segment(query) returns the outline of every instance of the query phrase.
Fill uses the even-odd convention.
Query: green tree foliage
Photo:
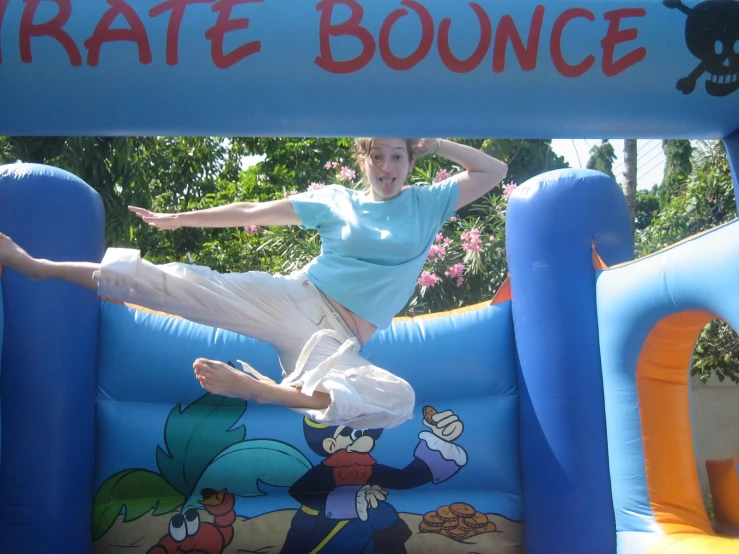
[[[106,220],[106,237],[118,244],[130,244],[132,239],[127,215],[126,202],[143,202],[149,195],[145,187],[134,188],[131,183],[135,178],[134,153],[136,149],[136,141],[127,138],[107,137],[8,137],[3,140],[5,146],[3,153],[7,161],[18,161],[52,165],[68,171],[79,177],[92,186],[100,194],[105,208]]]
[[[692,171],[692,160],[693,148],[689,140],[662,140],[662,148],[665,155],[665,165],[662,185],[659,189],[659,196],[662,201],[667,201],[676,194],[679,194],[681,188]]]
[[[637,235],[637,250],[640,255],[647,255],[696,234],[727,222],[736,217],[736,207],[733,184],[727,156],[721,142],[705,142],[693,161],[693,171],[686,179],[678,191],[661,201],[659,214],[644,231]]]
[[[590,156],[586,164],[587,168],[599,171],[615,179],[613,172],[613,163],[617,157],[614,149],[608,140],[603,139],[600,145],[593,146],[590,151]]]
[[[262,156],[264,159],[255,166],[260,177],[256,193],[264,194],[265,198],[273,198],[277,192],[288,193],[293,190],[304,190],[312,182],[322,183],[327,177],[326,161],[331,160],[336,161],[345,166],[351,166],[353,162],[350,153],[352,143],[350,139],[303,138],[277,138],[242,138],[232,139],[235,144],[239,145],[242,152],[248,155]],[[253,200],[260,200],[258,195]]]
[[[520,184],[533,177],[547,171],[569,167],[564,158],[556,154],[551,147],[551,140],[533,139],[488,139],[481,142],[478,148],[498,159],[505,161],[509,167],[506,182]]]
[[[658,191],[652,195],[659,197],[660,210],[647,227],[637,234],[637,250],[641,256],[650,254],[696,234],[710,229],[734,219],[737,215],[733,183],[727,156],[722,142],[703,142],[692,158],[692,172],[684,178],[682,172],[688,167],[684,162],[680,171],[673,172],[674,179],[666,184],[672,189],[668,192]],[[724,321],[714,320],[703,329],[697,342],[692,362],[692,374],[706,381],[714,371],[720,382],[727,378],[739,383],[739,337]]]
[[[732,382],[739,384],[739,338],[734,330],[727,324],[720,320],[713,320],[703,329],[697,342],[692,361],[691,374],[696,375],[705,383],[714,373],[721,383],[728,377]]]
[[[286,230],[277,237],[271,229],[250,233],[243,229],[181,229],[176,232],[161,232],[144,225],[128,211],[127,206],[134,205],[157,211],[168,212],[202,209],[237,201],[264,201],[283,197],[294,191],[303,191],[313,182],[323,182],[334,179],[335,168],[325,169],[325,162],[332,159],[342,165],[351,165],[349,150],[352,141],[345,139],[177,137],[0,137],[0,163],[19,161],[47,164],[70,171],[92,186],[103,198],[106,217],[106,246],[136,246],[146,258],[156,263],[186,261],[207,265],[221,271],[240,271],[253,270],[280,271],[306,259],[300,252],[318,253],[318,242],[299,228]],[[287,256],[270,249],[270,240],[290,243]],[[264,158],[250,168],[242,170],[242,161],[251,154]]]
[[[649,227],[652,223],[654,218],[658,216],[660,209],[658,187],[654,186],[652,190],[637,190],[636,197],[636,210],[634,226],[637,232],[642,231]]]
[[[208,230],[185,229],[177,233],[160,233],[140,224],[127,208],[131,205],[162,211],[185,211],[201,205],[205,199],[215,197],[223,183],[238,182],[242,153],[239,146],[217,137],[3,137],[0,141],[0,162],[20,161],[47,164],[69,171],[84,180],[99,193],[104,203],[106,219],[106,245],[125,246],[135,245],[148,257],[154,261],[178,261],[186,258],[188,252],[198,248],[210,235]]]

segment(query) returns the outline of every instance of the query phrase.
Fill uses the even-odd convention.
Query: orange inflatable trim
[[[694,344],[705,324],[717,317],[713,314],[699,311],[684,311],[664,318],[656,324],[646,339],[638,360],[636,376],[649,501],[656,521],[665,535],[649,550],[649,554],[736,554],[739,550],[739,540],[733,537],[717,536],[708,518],[703,502],[695,461],[690,410],[690,391],[689,368]],[[732,493],[739,494],[739,487],[735,470]],[[735,517],[739,507],[736,503],[730,517]],[[725,498],[730,502],[736,502],[735,497],[730,495]],[[722,468],[722,477],[727,479],[726,468]]]
[[[707,312],[685,311],[664,318],[655,325],[644,344],[638,361],[636,377],[643,437],[643,443],[649,499],[656,521],[666,534],[714,534],[703,503],[695,461],[689,395],[689,367],[694,344],[702,328],[717,317]]]
[[[716,522],[723,526],[739,529],[739,454],[727,458],[707,460],[706,465]]]

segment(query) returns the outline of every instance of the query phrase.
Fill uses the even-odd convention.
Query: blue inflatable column
[[[596,171],[569,169],[548,172],[521,185],[509,200],[507,215],[507,243],[512,295],[512,309],[520,367],[519,373],[522,471],[525,519],[525,546],[528,554],[608,554],[616,552],[616,533],[609,475],[601,368],[599,351],[592,244],[596,243],[599,254],[608,265],[633,259],[633,244],[628,212],[623,194],[615,181]]]
[[[2,470],[2,430],[3,429],[2,420],[2,356],[0,356],[0,473]],[[2,285],[0,281],[0,355],[2,352],[4,329],[4,307],[2,297]],[[0,524],[0,533],[2,528]]]
[[[2,272],[2,291],[4,303],[4,334],[0,391],[2,398],[2,463],[0,467],[0,553],[47,554],[51,552],[89,553],[92,549],[91,524],[95,443],[94,406],[99,302],[94,291],[58,281],[33,282],[5,267]],[[20,163],[0,167],[0,231],[10,236],[33,256],[59,261],[99,261],[103,253],[104,220],[102,202],[93,189],[69,173],[49,167]]]

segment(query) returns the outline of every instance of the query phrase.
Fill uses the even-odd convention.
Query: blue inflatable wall
[[[269,542],[284,540],[294,514],[303,509],[292,491],[302,477],[322,466],[301,417],[290,410],[205,395],[192,374],[192,359],[203,356],[232,361],[243,359],[268,376],[280,378],[275,350],[251,339],[164,315],[104,301],[98,326],[98,301],[92,292],[56,282],[33,283],[7,268],[3,275],[7,342],[3,352],[3,463],[0,502],[8,513],[0,528],[0,550],[46,553],[59,543],[75,553],[104,553],[145,543],[149,548],[173,541],[171,528],[188,508],[212,516],[227,500],[214,507],[212,491],[222,491],[235,504],[211,524],[204,519],[191,539],[203,542],[216,529],[236,547],[257,551],[264,548],[258,529],[266,529]],[[523,511],[520,469],[516,360],[510,301],[449,315],[400,321],[373,339],[364,352],[371,361],[407,377],[417,393],[416,417],[410,424],[382,433],[371,455],[392,474],[391,495],[383,507],[410,527],[409,549],[416,552],[432,536],[432,551],[444,551],[461,539],[485,552],[513,549],[522,542]],[[0,194],[6,208],[0,229],[36,255],[54,259],[100,259],[103,228],[100,201],[91,189],[62,171],[27,164],[4,166]],[[462,435],[446,446],[444,469],[428,473],[418,449],[430,438],[422,411],[426,405],[459,418],[464,427]],[[422,521],[440,517],[449,506],[462,506],[480,521],[476,528],[455,528],[456,537],[441,535],[442,527],[425,529]],[[331,548],[348,553],[365,548],[360,529],[333,537]],[[28,213],[41,195],[54,200],[54,209],[38,210],[29,228],[12,215]],[[30,538],[27,525],[41,515],[49,522],[43,536]],[[12,499],[26,494],[22,507]],[[59,236],[74,243],[60,245]]]
[[[35,283],[8,269],[1,275],[5,320],[2,356],[2,470],[0,474],[0,552],[52,552],[67,544],[76,552],[88,550],[93,492],[91,478],[95,461],[94,400],[98,346],[97,333],[99,302],[94,292],[61,282]],[[102,255],[104,222],[102,203],[98,195],[83,182],[69,173],[49,167],[18,163],[0,167],[0,231],[14,238],[32,255],[53,260],[100,260]],[[44,533],[20,532],[33,521],[43,522]]]
[[[463,434],[454,442],[466,451],[466,463],[452,479],[403,490],[391,490],[388,501],[398,513],[423,515],[445,505],[463,501],[482,513],[499,515],[498,526],[510,542],[520,542],[520,527],[515,533],[503,528],[503,521],[522,522],[523,514],[519,465],[515,357],[509,303],[480,308],[457,316],[397,322],[369,344],[365,353],[372,362],[406,377],[417,392],[417,406],[413,421],[398,428],[384,431],[371,455],[388,467],[403,468],[413,461],[418,435],[424,431],[422,410],[425,405],[454,412],[464,424]],[[281,372],[275,352],[270,346],[236,334],[105,302],[102,310],[97,405],[98,434],[95,491],[101,491],[112,477],[133,470],[144,470],[174,480],[157,451],[162,448],[175,452],[178,444],[193,444],[200,439],[185,426],[177,427],[171,414],[173,406],[189,407],[204,394],[191,372],[192,360],[201,355],[235,362],[241,358],[267,376],[278,379]],[[231,405],[234,427],[245,425],[246,441],[260,441],[265,452],[279,447],[280,457],[271,462],[281,473],[262,477],[255,466],[236,475],[220,468],[220,458],[203,462],[218,488],[240,493],[235,510],[239,517],[254,518],[254,525],[289,516],[301,505],[288,495],[287,485],[323,460],[305,442],[302,418],[288,409],[249,402],[242,414]],[[96,549],[127,532],[126,524],[116,523],[96,544]],[[241,548],[258,550],[247,532],[236,525],[235,540]],[[185,495],[200,498],[202,486],[194,478]],[[258,487],[269,494],[249,494],[256,478],[267,484]],[[274,540],[279,540],[281,531],[273,525]],[[217,414],[226,414],[228,406],[221,406]],[[191,459],[184,468],[198,467]],[[482,542],[484,552],[493,551]]]
[[[4,331],[4,310],[2,296],[2,283],[0,279],[0,352],[2,352],[2,343]],[[2,396],[0,393],[0,470],[2,470],[2,428],[3,430],[2,421]],[[0,384],[2,381],[2,357],[0,354]]]

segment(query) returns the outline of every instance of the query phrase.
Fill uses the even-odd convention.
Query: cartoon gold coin
[[[452,503],[449,507],[451,511],[455,514],[460,517],[473,517],[477,511],[473,507],[468,504],[464,503]]]

